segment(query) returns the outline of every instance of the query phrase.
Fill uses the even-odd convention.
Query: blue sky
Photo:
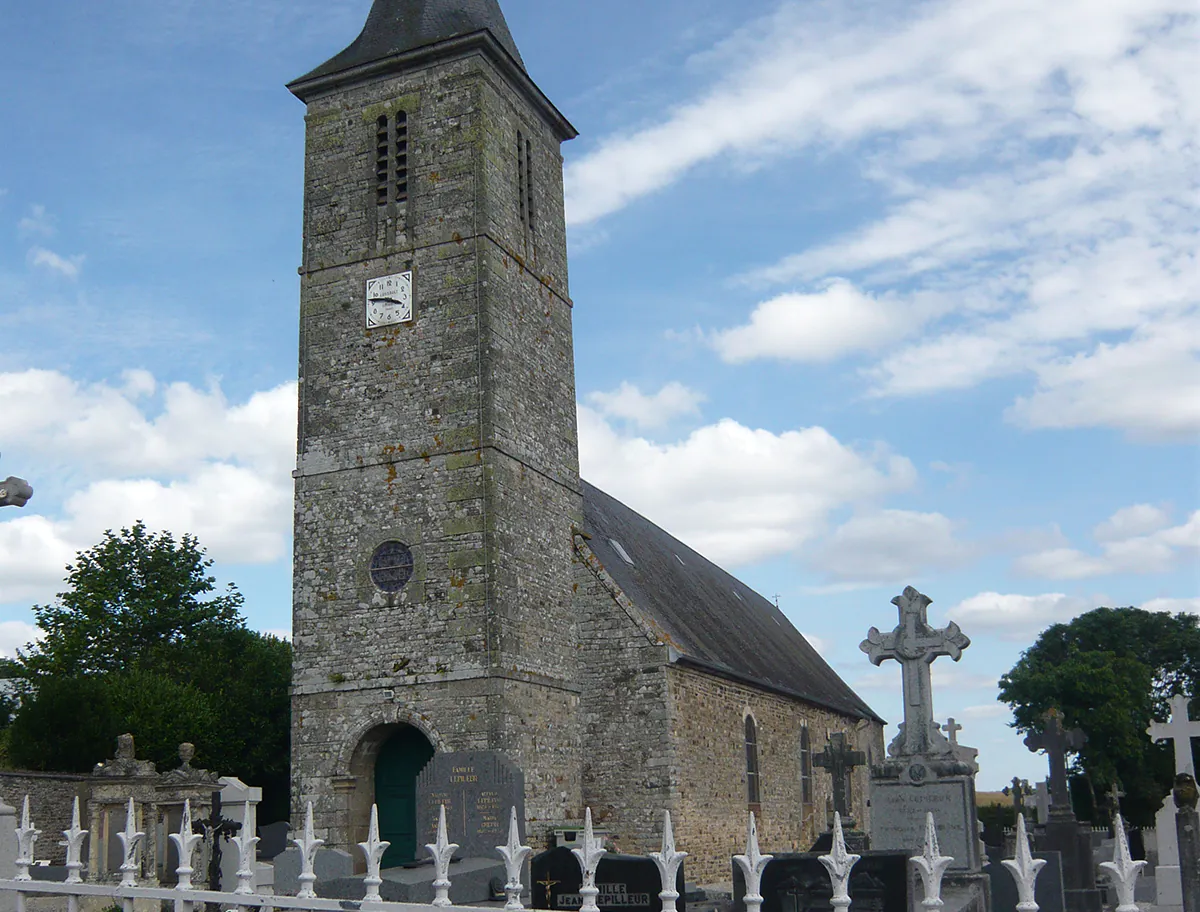
[[[956,620],[974,641],[960,662],[935,665],[935,711],[963,722],[962,740],[981,749],[981,789],[1045,775],[1044,759],[1026,753],[996,697],[996,681],[1044,627],[1103,604],[1198,612],[1200,365],[1197,14],[1191,0],[961,0],[843,3],[692,0],[508,0],[502,4],[531,75],[582,132],[565,147],[582,457],[585,475],[774,598],[847,680],[887,719],[900,719],[898,667],[873,668],[856,647],[870,626],[894,627],[893,596],[910,583],[933,597],[932,621]],[[201,538],[223,578],[240,584],[253,626],[284,632],[290,619],[289,541],[304,108],[282,86],[347,45],[365,20],[370,0],[66,0],[53,4],[12,4],[2,13],[0,187],[0,473],[29,477],[37,491],[28,508],[0,513],[0,649],[29,640],[30,604],[51,600],[73,553],[133,519]]]

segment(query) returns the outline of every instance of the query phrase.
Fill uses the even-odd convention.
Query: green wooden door
[[[375,773],[375,794],[379,812],[380,838],[391,843],[381,863],[384,868],[397,866],[414,860],[417,856],[416,787],[417,776],[433,756],[434,748],[418,729],[406,725],[383,744],[376,762]]]

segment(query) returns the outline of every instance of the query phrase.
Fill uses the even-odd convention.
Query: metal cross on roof
[[[1195,771],[1190,738],[1200,737],[1200,721],[1190,721],[1188,710],[1189,699],[1185,696],[1177,695],[1170,700],[1171,718],[1169,723],[1152,722],[1147,731],[1153,741],[1171,740],[1174,744],[1176,774],[1186,773],[1195,777]]]
[[[1067,732],[1062,725],[1060,712],[1054,708],[1043,714],[1044,724],[1042,731],[1030,733],[1024,742],[1030,751],[1045,751],[1049,759],[1050,775],[1051,809],[1070,809],[1066,769],[1066,755],[1068,751],[1080,751],[1088,738],[1083,731],[1077,728]]]
[[[836,732],[829,735],[828,742],[823,752],[813,757],[813,765],[828,771],[832,780],[832,786],[834,810],[845,818],[851,814],[847,792],[847,778],[854,768],[865,765],[867,761],[866,754],[861,751],[854,750],[847,744],[845,733]]]
[[[932,600],[912,587],[907,587],[902,595],[891,600],[899,609],[899,625],[889,634],[883,634],[873,626],[860,647],[874,665],[880,665],[884,660],[893,659],[901,663],[903,674],[904,719],[901,731],[889,749],[894,754],[910,755],[930,753],[937,729],[933,716],[930,666],[937,657],[948,656],[957,661],[971,642],[952,621],[943,629],[932,628],[927,621],[927,609]],[[941,753],[947,752],[947,742],[941,738]]]

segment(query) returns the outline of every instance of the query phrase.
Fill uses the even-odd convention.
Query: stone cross
[[[1172,740],[1174,744],[1176,774],[1187,773],[1195,778],[1195,772],[1190,738],[1200,737],[1200,721],[1191,721],[1188,712],[1188,697],[1176,694],[1170,701],[1171,711],[1171,719],[1169,723],[1152,722],[1147,731],[1153,741]]]
[[[953,717],[950,717],[942,728],[947,734],[951,745],[958,746],[957,733],[963,730],[963,726],[957,722]]]
[[[1111,806],[1115,811],[1119,811],[1120,807],[1120,799],[1127,795],[1120,787],[1120,783],[1114,779],[1108,795]]]
[[[1014,777],[1011,786],[1003,788],[1003,793],[1012,798],[1014,807],[1019,813],[1025,808],[1025,799],[1029,792],[1028,783],[1023,781],[1018,777]]]
[[[894,755],[915,755],[931,753],[937,728],[933,715],[930,666],[939,656],[949,656],[957,662],[970,641],[953,621],[944,629],[934,629],[927,622],[927,609],[932,600],[912,587],[907,587],[902,595],[891,600],[899,609],[899,625],[889,634],[883,634],[873,626],[859,647],[877,667],[888,658],[901,663],[903,674],[904,719],[900,731],[888,751]],[[940,753],[949,752],[943,747]]]
[[[1024,742],[1030,751],[1045,751],[1049,759],[1050,775],[1051,810],[1070,809],[1070,803],[1066,770],[1066,755],[1068,751],[1080,751],[1087,739],[1083,731],[1077,728],[1068,732],[1063,728],[1059,711],[1051,709],[1044,714],[1044,725],[1042,731],[1030,733]]]
[[[823,752],[813,757],[813,765],[828,771],[832,779],[832,787],[834,810],[844,817],[850,817],[850,812],[846,787],[847,777],[855,767],[866,765],[867,759],[864,752],[850,749],[846,742],[845,734],[840,731],[831,734]]]

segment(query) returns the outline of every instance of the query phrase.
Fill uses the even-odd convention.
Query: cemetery
[[[934,627],[929,596],[910,586],[893,599],[895,626],[869,629],[859,648],[873,667],[896,662],[904,714],[886,748],[882,720],[772,603],[670,534],[580,478],[560,148],[576,131],[528,76],[496,0],[377,0],[357,41],[287,87],[307,108],[305,251],[301,274],[301,424],[295,484],[294,657],[291,682],[291,823],[257,824],[263,787],[207,768],[191,742],[180,743],[174,769],[141,758],[131,733],[86,774],[0,770],[0,912],[271,909],[419,912],[450,907],[640,912],[1200,912],[1200,832],[1192,741],[1200,732],[1181,693],[1145,737],[1172,745],[1175,780],[1151,828],[1126,828],[1117,782],[1104,798],[1112,825],[1080,817],[1071,790],[1072,761],[1090,742],[1058,707],[1042,713],[1024,743],[1047,760],[1045,782],[1014,778],[1001,794],[1007,826],[983,825],[976,786],[981,749],[959,741],[964,724],[935,715],[933,663],[964,661],[972,641],[954,620]],[[25,506],[30,484],[12,476],[0,483],[0,506]]]

